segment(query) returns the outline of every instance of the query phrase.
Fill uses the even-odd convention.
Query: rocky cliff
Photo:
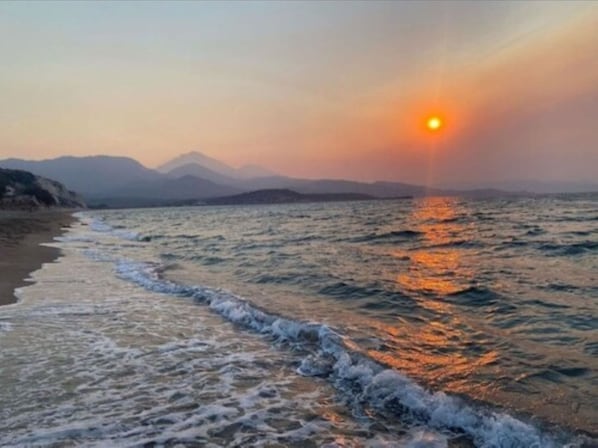
[[[0,208],[27,208],[54,207],[81,208],[85,207],[85,203],[81,197],[68,189],[58,182],[38,176],[26,171],[16,170],[12,170],[0,168]]]

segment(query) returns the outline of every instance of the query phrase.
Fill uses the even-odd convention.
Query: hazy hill
[[[487,190],[514,192],[520,192],[524,191],[531,192],[538,194],[571,193],[598,192],[598,182],[589,180],[583,181],[548,181],[526,180],[516,180],[508,182],[487,182],[483,183],[483,188]],[[451,185],[460,190],[470,190],[482,188],[479,184],[465,183]]]
[[[257,165],[246,165],[240,168],[234,168],[214,158],[205,155],[197,151],[194,151],[178,156],[157,168],[159,172],[170,174],[185,167],[186,174],[197,175],[191,171],[193,165],[197,171],[197,166],[212,173],[215,173],[230,179],[244,179],[248,178],[269,176],[276,175],[272,171]]]
[[[49,207],[56,206],[60,207],[79,208],[86,207],[83,199],[75,193],[69,190],[63,185],[58,182],[38,176],[26,171],[6,169],[0,168],[0,208],[27,208],[44,206]]]
[[[232,178],[236,178],[236,170],[224,163],[218,160],[205,155],[197,151],[193,151],[178,156],[162,165],[157,168],[158,171],[164,173],[168,173],[175,169],[188,165],[196,164],[219,174]]]
[[[74,190],[87,197],[100,195],[109,190],[115,190],[133,182],[155,180],[163,177],[158,173],[145,167],[132,158],[104,156],[80,157],[68,157],[37,161],[29,161],[17,159],[0,160],[0,166],[12,169],[26,170],[38,175],[54,179],[64,184],[67,188]]]
[[[0,161],[0,165],[20,169],[26,169],[38,175],[55,178],[62,182],[70,189],[77,190],[93,205],[102,204],[106,206],[131,206],[164,205],[182,200],[197,199],[241,193],[243,189],[230,185],[220,185],[208,179],[186,174],[183,169],[171,177],[145,167],[133,159],[123,157],[95,156],[93,157],[62,157],[55,159],[36,161],[30,161],[15,159]],[[212,174],[219,179],[227,182],[233,180],[217,174]],[[209,170],[195,167],[199,169],[198,175],[210,174]]]
[[[323,194],[303,194],[287,189],[265,189],[236,195],[207,199],[204,203],[210,205],[231,205],[254,204],[269,204],[311,202],[338,201],[363,200],[367,200],[376,199],[371,196],[361,194],[349,193]]]
[[[247,190],[274,189],[290,189],[303,194],[340,193],[357,193],[381,198],[385,198],[403,196],[422,196],[432,194],[448,194],[448,190],[432,189],[427,189],[426,187],[396,182],[375,182],[371,183],[343,180],[325,179],[317,180],[299,179],[280,176],[275,176],[247,180],[239,182],[237,185]]]
[[[218,196],[222,196],[239,193],[242,190],[226,185],[219,185],[206,179],[202,179],[192,176],[185,176],[174,179],[164,177],[157,180],[142,181],[129,184],[125,187],[106,192],[105,198],[121,198],[125,197],[131,199],[137,198],[144,199],[154,199],[164,201],[174,200],[201,199]]]
[[[325,179],[305,182],[301,182],[297,187],[299,192],[306,193],[317,193],[323,191],[328,191],[338,193],[357,193],[380,197],[411,196],[422,196],[428,194],[442,193],[439,191],[429,191],[425,187],[401,183],[381,182],[368,183],[340,180],[331,180]]]
[[[249,164],[241,167],[236,170],[240,178],[255,178],[262,177],[277,176],[278,174],[271,170],[258,165],[253,164]]]
[[[238,180],[222,174],[205,167],[196,163],[191,163],[177,167],[167,173],[168,177],[175,178],[186,176],[192,176],[211,181],[216,183],[232,185],[236,184]]]

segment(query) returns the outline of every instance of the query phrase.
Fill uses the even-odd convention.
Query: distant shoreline
[[[460,198],[470,200],[507,199],[535,199],[588,196],[596,195],[598,192],[560,193],[501,192],[501,194],[491,191],[482,190],[449,194],[429,195],[400,195],[384,197],[371,196],[357,193],[303,194],[292,190],[280,189],[271,189],[267,190],[261,190],[229,196],[210,198],[200,198],[180,200],[147,200],[143,198],[112,198],[102,199],[88,198],[88,210],[110,210],[156,208],[185,207],[234,206],[243,205],[273,205],[338,202],[386,201],[403,200],[414,200],[435,197]],[[280,192],[285,190],[287,194],[277,195],[271,195],[271,192]]]
[[[211,198],[204,198],[170,201],[144,201],[140,199],[125,198],[122,204],[109,206],[101,203],[94,203],[93,198],[89,203],[89,209],[94,210],[125,209],[173,207],[185,207],[192,206],[197,207],[220,206],[265,205],[277,205],[334,202],[373,201],[408,200],[415,198],[409,195],[389,197],[377,197],[364,194],[352,193],[319,193],[305,194],[286,189],[266,189],[235,195]],[[109,201],[114,204],[114,200]]]
[[[45,263],[55,260],[61,254],[59,249],[40,245],[44,243],[52,242],[53,238],[62,234],[63,227],[69,226],[76,220],[72,215],[73,210],[61,210],[20,211],[16,210],[0,210],[0,268],[0,306],[16,303],[17,299],[14,294],[15,289],[27,285],[26,278]]]

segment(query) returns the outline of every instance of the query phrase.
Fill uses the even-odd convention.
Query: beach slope
[[[20,211],[0,210],[0,305],[15,303],[17,299],[14,294],[14,290],[26,284],[25,280],[30,273],[40,268],[43,263],[51,262],[59,256],[59,249],[39,245],[51,241],[62,232],[62,228],[70,225],[75,219],[72,215],[72,211],[56,210]]]

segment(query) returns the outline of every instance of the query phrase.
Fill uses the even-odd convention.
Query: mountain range
[[[492,196],[517,193],[494,189],[451,189],[429,188],[423,186],[397,182],[359,182],[347,180],[323,179],[317,180],[294,178],[281,175],[257,165],[249,165],[239,168],[232,167],[218,160],[197,152],[191,152],[176,157],[154,170],[147,168],[132,158],[107,156],[75,157],[70,156],[38,161],[15,159],[0,160],[0,167],[29,171],[37,175],[57,180],[68,188],[82,194],[89,206],[127,207],[161,205],[167,205],[193,200],[202,200],[241,194],[263,189],[287,189],[304,195],[317,194],[348,194],[365,195],[377,198],[434,195]],[[578,191],[598,191],[598,185],[577,185]]]
[[[0,167],[28,171],[41,176],[53,179],[64,184],[68,188],[77,192],[88,198],[100,196],[111,191],[120,191],[130,185],[138,182],[154,180],[161,176],[156,171],[146,168],[133,159],[122,157],[103,156],[79,157],[66,156],[47,160],[33,161],[18,159],[12,159],[0,160]]]

